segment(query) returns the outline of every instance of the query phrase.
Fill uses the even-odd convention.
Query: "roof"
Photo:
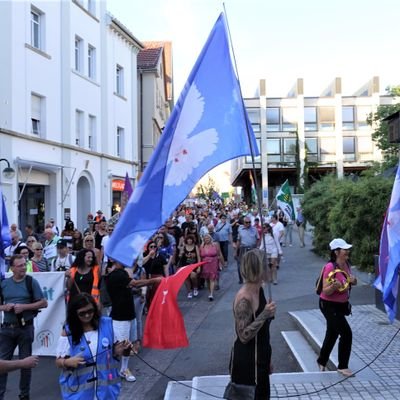
[[[159,62],[163,49],[163,47],[156,47],[154,48],[146,48],[142,50],[139,51],[137,59],[137,64],[138,68],[145,69],[152,69],[156,68]]]

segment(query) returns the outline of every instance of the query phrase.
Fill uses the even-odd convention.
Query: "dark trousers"
[[[338,303],[336,306],[334,302],[328,302],[321,299],[320,298],[319,307],[327,322],[327,327],[325,336],[318,360],[317,360],[320,365],[326,366],[330,355],[338,337],[340,336],[338,350],[338,369],[347,369],[350,357],[352,344],[352,332],[343,312],[343,308]]]
[[[226,263],[228,260],[228,249],[229,241],[220,241],[219,243],[224,260]]]
[[[18,345],[19,359],[22,359],[31,355],[32,355],[32,345],[34,338],[34,329],[33,325],[28,325],[22,328],[2,327],[0,331],[0,359],[7,360],[11,359],[16,348]],[[31,369],[21,369],[19,387],[20,395],[29,396],[31,377]],[[0,400],[3,400],[5,395],[8,373],[0,374]]]

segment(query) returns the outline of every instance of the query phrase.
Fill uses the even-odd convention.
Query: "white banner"
[[[48,307],[42,310],[34,320],[35,336],[33,347],[33,354],[38,355],[55,356],[58,341],[65,319],[64,281],[65,277],[64,272],[38,272],[29,274],[39,282],[44,295],[48,302]],[[6,277],[12,276],[12,273],[7,273]]]

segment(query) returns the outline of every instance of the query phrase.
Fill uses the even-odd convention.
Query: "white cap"
[[[349,244],[344,240],[340,238],[334,238],[329,244],[331,250],[339,249],[349,249],[353,246],[350,244]]]

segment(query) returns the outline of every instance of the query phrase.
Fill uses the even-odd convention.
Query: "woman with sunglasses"
[[[65,273],[67,280],[67,287],[69,294],[68,302],[74,297],[83,292],[91,294],[98,305],[100,301],[100,292],[99,288],[100,278],[100,268],[96,261],[96,259],[93,250],[87,249],[83,249],[78,253],[76,258],[70,269],[68,269]]]
[[[59,339],[56,354],[56,366],[62,370],[59,380],[61,391],[62,399],[67,400],[94,399],[113,400],[118,398],[121,387],[121,380],[118,374],[118,357],[131,352],[132,345],[129,341],[117,342],[114,337],[111,317],[102,317],[93,297],[86,293],[80,293],[73,298],[68,305],[66,322]]]
[[[94,253],[98,264],[101,265],[101,251],[95,247],[95,240],[93,235],[86,235],[83,242],[83,248],[86,249],[92,250]]]
[[[33,251],[33,244],[37,242],[37,239],[33,236],[28,236],[26,240],[26,244],[31,251]]]
[[[37,266],[39,272],[49,272],[51,267],[51,265],[45,257],[44,258],[43,245],[39,242],[35,242],[32,247],[33,253],[33,257],[31,257],[31,260],[33,264]]]

